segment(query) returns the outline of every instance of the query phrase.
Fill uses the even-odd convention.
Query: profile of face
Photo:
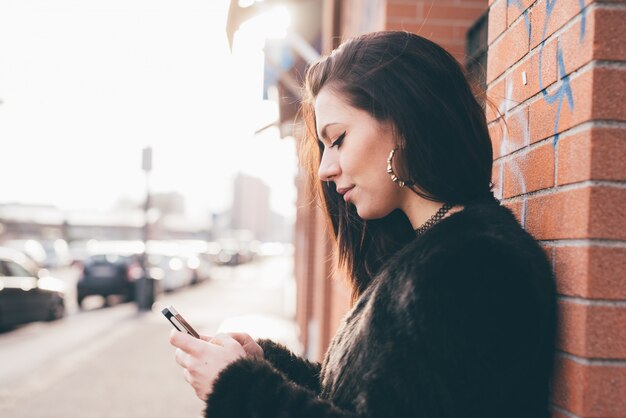
[[[390,151],[396,147],[396,140],[391,122],[380,122],[365,111],[351,106],[341,94],[325,86],[315,98],[314,107],[317,135],[319,140],[323,143],[323,152],[318,172],[320,180],[334,182],[338,193],[342,195],[345,201],[354,205],[359,216],[365,220],[382,218],[401,206],[402,190],[391,179],[387,172],[387,159]]]

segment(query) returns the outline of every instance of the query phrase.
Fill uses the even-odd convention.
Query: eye
[[[346,131],[345,131],[332,143],[331,148],[337,146],[335,147],[340,147],[346,135]]]

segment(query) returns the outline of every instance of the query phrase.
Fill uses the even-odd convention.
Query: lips
[[[337,188],[337,193],[338,193],[343,196],[344,200],[347,201],[349,196],[349,192],[356,186],[351,186],[349,187]]]

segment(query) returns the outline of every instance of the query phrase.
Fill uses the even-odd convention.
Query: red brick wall
[[[487,0],[386,0],[386,29],[393,30],[406,30],[435,41],[451,53],[461,62],[465,62],[466,32],[470,27],[487,8]]]
[[[488,112],[495,156],[494,179],[497,194],[515,211],[521,223],[542,243],[554,265],[559,295],[560,323],[553,397],[555,417],[626,417],[626,104],[626,1],[558,0],[490,0],[487,73],[488,95],[501,113]]]

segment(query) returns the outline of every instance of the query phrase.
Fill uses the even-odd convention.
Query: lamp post
[[[144,205],[143,243],[143,253],[141,256],[142,277],[136,281],[135,294],[135,300],[140,311],[150,310],[155,300],[155,280],[149,276],[149,268],[147,248],[148,241],[150,237],[150,221],[149,217],[150,201],[150,175],[152,168],[152,149],[149,145],[142,150],[142,169],[145,173],[146,185],[146,193]]]

